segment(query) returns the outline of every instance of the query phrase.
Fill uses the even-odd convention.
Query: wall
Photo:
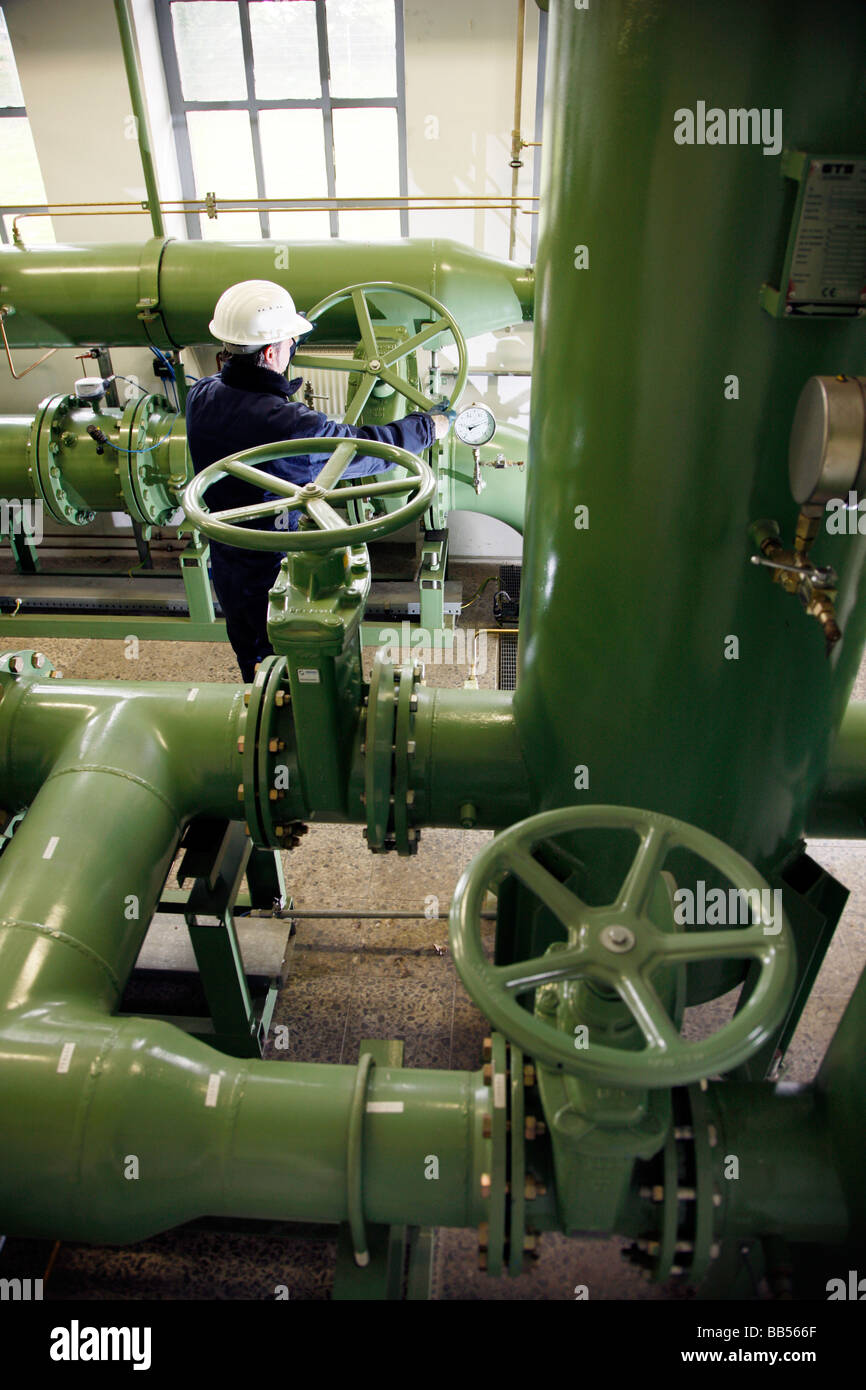
[[[141,199],[145,192],[112,0],[2,0],[49,203]],[[517,4],[497,0],[441,0],[434,8],[422,0],[404,0],[409,192],[422,194],[510,194]],[[162,199],[181,196],[152,0],[132,0]],[[508,250],[508,212],[448,212],[411,214],[411,236],[447,236],[505,258]],[[92,369],[71,351],[61,351],[19,383],[0,367],[0,411],[31,411],[43,396],[69,390],[74,379]],[[151,235],[148,216],[54,216],[54,231],[58,242],[140,241]],[[486,517],[455,515],[452,554],[513,557],[521,547],[515,533]],[[528,423],[528,379],[475,378],[464,399],[486,401],[503,421]],[[500,344],[491,334],[471,345],[470,362],[477,367],[497,367],[508,361],[515,370],[529,370],[532,354],[531,329],[517,329]],[[526,140],[534,137],[538,8],[528,0],[522,129]],[[155,381],[149,353],[126,350],[113,354],[116,371]],[[529,260],[531,218],[520,216],[515,259]],[[518,190],[531,194],[534,150],[525,151]],[[183,221],[167,217],[167,233],[183,237]],[[21,352],[15,358],[20,370],[40,354]]]

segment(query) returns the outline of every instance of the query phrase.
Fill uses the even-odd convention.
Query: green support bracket
[[[180,557],[181,570],[189,611],[190,622],[197,624],[205,623],[215,624],[214,606],[208,573],[209,543],[198,531],[191,527],[181,526],[180,533],[189,532],[190,540]]]
[[[349,1223],[342,1223],[338,1232],[336,1272],[331,1296],[334,1301],[370,1301],[425,1300],[430,1297],[434,1248],[434,1236],[432,1229],[401,1225],[366,1225],[366,1240],[369,1262],[362,1267],[357,1263],[355,1245]],[[404,1043],[399,1040],[361,1040],[358,1060],[368,1054],[376,1067],[400,1068],[403,1064]],[[363,1209],[363,1172],[361,1189]],[[363,1156],[363,1136],[360,1150]]]
[[[445,629],[444,604],[448,538],[447,531],[428,532],[422,547],[419,583],[420,611],[420,627],[429,633],[439,633]]]

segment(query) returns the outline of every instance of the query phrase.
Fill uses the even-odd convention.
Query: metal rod
[[[525,34],[525,0],[518,0],[518,10],[516,54],[515,94],[512,139],[512,189],[511,196],[513,202],[517,197],[520,164],[522,99]],[[513,259],[516,245],[517,209],[513,206],[509,229],[509,259]]]
[[[115,0],[115,10],[119,29],[130,96],[135,120],[140,154],[154,236],[160,238],[165,236],[156,175],[152,157],[146,110],[143,99],[136,44],[127,0]]]
[[[4,320],[8,311],[8,307],[4,306],[0,308],[0,334],[2,334],[3,344],[11,375],[16,380],[20,380],[40,365],[56,352],[58,348],[51,348],[36,361],[21,372],[16,372],[13,363],[6,333]]]
[[[305,911],[285,910],[281,915],[285,919],[338,920],[360,919],[370,920],[448,920],[450,912],[439,912],[432,915],[426,912],[414,912],[403,910],[384,909],[380,911],[345,911],[341,909],[333,910]],[[485,920],[496,921],[496,913],[484,912],[480,916]]]

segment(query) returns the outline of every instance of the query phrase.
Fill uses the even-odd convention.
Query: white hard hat
[[[249,351],[305,334],[314,327],[297,312],[293,299],[286,289],[274,282],[266,280],[247,280],[233,285],[222,294],[216,304],[213,318],[209,325],[210,333],[230,348],[243,351]]]

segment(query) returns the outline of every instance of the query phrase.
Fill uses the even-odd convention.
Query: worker
[[[340,424],[292,399],[303,379],[287,380],[285,374],[300,340],[315,327],[297,311],[291,295],[282,286],[267,280],[247,280],[231,286],[218,299],[209,329],[225,348],[219,373],[192,384],[187,397],[186,416],[188,446],[195,473],[220,459],[249,448],[292,439],[349,437],[387,443],[418,454],[446,435],[454,416],[446,401],[428,412],[415,412],[389,425],[357,427]],[[256,664],[273,651],[267,635],[267,602],[283,557],[279,552],[242,549],[211,542],[211,574],[243,680],[251,682]],[[213,486],[208,497],[211,511],[218,511],[253,504],[276,497],[230,475]],[[302,485],[314,481],[330,456],[321,454],[285,457],[262,465],[260,470]],[[343,471],[342,478],[366,476],[393,468],[391,461],[358,454]],[[256,520],[248,524],[264,530],[297,530],[301,513],[294,511],[277,518]]]

